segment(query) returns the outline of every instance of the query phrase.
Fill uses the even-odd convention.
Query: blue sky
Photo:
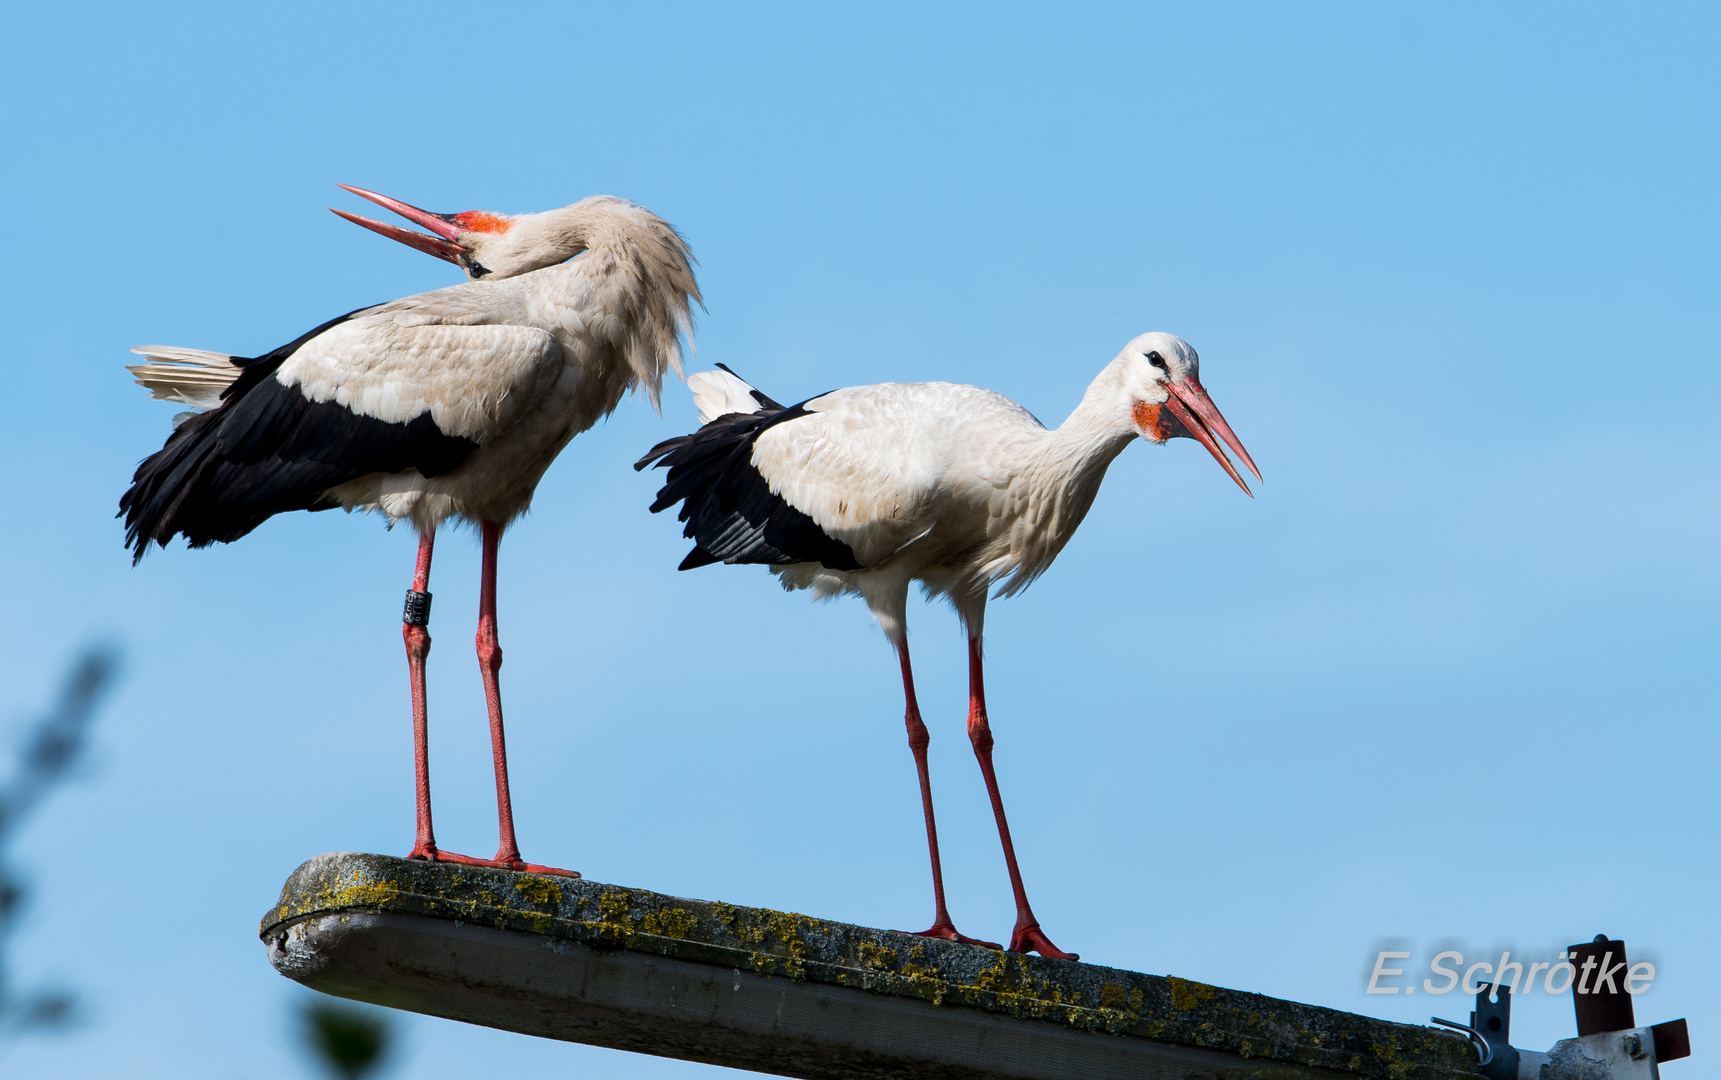
[[[536,211],[604,192],[641,201],[683,229],[701,262],[700,351],[786,401],[849,383],[940,378],[990,386],[1056,423],[1120,346],[1145,329],[1177,332],[1201,350],[1204,381],[1268,478],[1247,500],[1194,442],[1129,448],[1054,570],[987,620],[997,764],[1031,898],[1052,939],[1092,960],[1411,1021],[1465,1013],[1461,999],[1362,993],[1376,950],[1547,953],[1604,931],[1659,965],[1639,1021],[1689,1016],[1700,1057],[1720,1042],[1717,938],[1717,566],[1717,20],[1701,7],[1483,6],[1427,12],[1370,5],[952,9],[419,4],[10,8],[0,191],[9,210],[1,531],[0,735],[47,703],[73,650],[97,636],[120,642],[128,663],[87,767],[22,838],[36,888],[16,975],[80,990],[87,1022],[69,1037],[23,1041],[4,1060],[18,1075],[259,1078],[309,1075],[288,1034],[299,991],[267,966],[255,923],[292,867],[323,850],[406,851],[412,836],[409,724],[397,617],[414,541],[373,518],[305,514],[273,520],[230,548],[159,551],[131,569],[112,511],[134,465],[164,440],[172,411],[129,384],[126,347],[155,342],[258,353],[352,307],[451,283],[454,269],[341,222],[323,207],[366,208],[332,185],[359,184],[438,210]],[[629,462],[694,419],[685,390],[669,387],[662,418],[637,398],[567,449],[503,548],[500,612],[517,815],[526,855],[607,881],[890,927],[926,924],[930,889],[894,661],[858,601],[813,606],[751,567],[674,572],[686,545]],[[964,655],[948,610],[910,609],[953,915],[968,934],[1005,935],[1013,914],[996,838],[962,727]],[[477,544],[462,533],[438,546],[431,696],[438,839],[458,851],[494,845],[481,689],[471,651]],[[452,1078],[498,1061],[608,1077],[685,1077],[711,1069],[411,1018],[402,1074]],[[1536,1049],[1572,1033],[1570,997],[1521,1000],[1514,1039]]]

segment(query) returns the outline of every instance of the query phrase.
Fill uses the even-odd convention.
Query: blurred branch
[[[87,649],[77,660],[54,707],[29,729],[15,769],[0,790],[0,1032],[63,1025],[71,1016],[74,1003],[70,994],[41,992],[21,997],[12,991],[7,970],[8,951],[26,893],[22,880],[3,857],[23,822],[56,786],[64,782],[86,747],[88,730],[103,695],[111,685],[119,662],[115,650],[100,646]]]

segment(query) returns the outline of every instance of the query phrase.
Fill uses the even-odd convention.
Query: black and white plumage
[[[211,400],[186,400],[208,410],[184,415],[164,448],[142,466],[120,505],[127,518],[127,540],[134,550],[134,562],[142,558],[151,539],[163,544],[179,533],[194,547],[239,539],[273,515],[294,510],[323,510],[339,506],[338,488],[368,475],[412,472],[427,479],[445,476],[463,464],[480,445],[472,438],[444,433],[428,410],[409,419],[390,422],[331,400],[314,400],[299,386],[280,382],[277,372],[303,343],[360,314],[356,312],[325,324],[300,339],[256,358],[218,356],[238,372]]]
[[[729,413],[703,426],[697,433],[662,443],[651,454],[672,459],[670,476],[650,509],[654,514],[685,500],[680,520],[689,523],[685,535],[698,538],[698,544],[677,568],[685,570],[716,562],[780,565],[811,561],[838,571],[862,569],[849,545],[825,533],[813,519],[773,493],[758,469],[733,467],[741,459],[751,460],[758,439],[774,427],[808,415],[805,403],[786,408],[750,387],[748,391],[756,400],[756,411]]]
[[[209,410],[183,419],[164,448],[141,465],[121,504],[134,557],[181,534],[194,546],[237,539],[277,512],[333,507],[375,510],[427,530],[452,516],[505,525],[524,512],[545,469],[571,438],[613,410],[630,387],[643,387],[655,404],[665,370],[680,372],[680,340],[691,332],[690,302],[699,300],[687,246],[669,225],[640,206],[600,196],[545,214],[478,217],[483,231],[454,230],[457,240],[488,260],[474,281],[354,311],[254,359],[195,350],[143,348],[152,361],[132,370],[155,395]],[[513,242],[505,253],[486,246]]]
[[[778,406],[726,370],[690,376],[703,425],[694,434],[658,444],[635,467],[667,466],[667,479],[651,508],[655,513],[680,502],[686,536],[696,541],[682,569],[718,562],[765,564],[788,589],[812,589],[819,597],[851,592],[862,596],[900,654],[908,707],[907,724],[920,775],[934,875],[936,915],[930,934],[959,938],[945,910],[924,749],[928,738],[914,696],[905,625],[908,589],[913,582],[952,602],[970,637],[971,679],[969,731],[991,795],[1016,895],[1019,919],[1009,947],[1063,957],[1039,929],[1022,889],[991,765],[991,736],[984,705],[981,640],[987,594],[1014,595],[1044,573],[1087,514],[1110,462],[1134,439],[1196,438],[1247,494],[1248,488],[1220,445],[1225,443],[1258,478],[1260,473],[1201,385],[1196,351],[1174,335],[1157,333],[1138,336],[1097,376],[1073,415],[1050,431],[1019,405],[988,390],[950,383],[885,384],[836,390],[789,408]]]
[[[495,620],[496,555],[502,531],[529,507],[536,484],[567,442],[611,412],[630,388],[644,389],[655,407],[665,370],[681,374],[681,351],[692,332],[691,305],[699,300],[690,250],[671,225],[637,204],[602,196],[541,214],[435,214],[358,188],[348,188],[430,230],[422,234],[347,214],[341,216],[462,267],[469,282],[347,313],[268,353],[249,359],[195,349],[145,347],[149,361],[130,370],[155,397],[187,404],[164,448],[142,462],[120,504],[134,561],[178,535],[195,547],[236,540],[279,512],[335,508],[372,510],[412,524],[420,535],[418,561],[403,628],[412,682],[419,824],[413,857],[526,868],[515,842],[506,767],[498,675],[501,659]],[[478,649],[490,717],[501,842],[494,860],[453,855],[436,848],[430,820],[424,668],[428,648],[429,570],[436,529],[450,517],[477,524],[483,543]]]

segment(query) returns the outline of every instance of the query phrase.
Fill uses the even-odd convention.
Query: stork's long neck
[[[1089,388],[1078,408],[1057,429],[1043,433],[1027,451],[1025,466],[1017,471],[1012,487],[1018,487],[1020,512],[1006,532],[994,537],[995,546],[985,560],[994,575],[1007,572],[1011,579],[1002,589],[1007,596],[1026,586],[1050,565],[1090,509],[1108,466],[1138,434],[1127,414],[1127,399],[1110,366]]]
[[[691,303],[700,298],[685,244],[668,224],[639,208],[613,200],[594,199],[567,209],[567,229],[585,255],[544,271],[556,304],[562,304],[571,336],[602,328],[623,360],[632,379],[643,387],[655,407],[665,371],[681,372],[681,340],[692,336]],[[597,319],[578,301],[590,298],[604,309],[605,318]]]
[[[1065,499],[1073,499],[1081,505],[1072,528],[1086,511],[1109,465],[1138,434],[1128,413],[1127,399],[1113,364],[1106,368],[1090,385],[1079,405],[1057,429],[1048,433],[1040,449],[1035,469],[1038,483],[1062,490]]]

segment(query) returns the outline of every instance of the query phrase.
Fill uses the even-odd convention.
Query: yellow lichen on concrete
[[[617,889],[603,892],[598,899],[600,915],[600,921],[617,923],[631,927],[631,905],[629,895]]]
[[[379,909],[388,907],[397,901],[402,890],[397,882],[389,879],[370,881],[353,881],[337,887],[326,886],[313,893],[299,896],[300,903],[282,903],[273,915],[280,921],[319,911],[358,907]]]
[[[1051,982],[1033,977],[1026,957],[999,952],[995,962],[977,973],[972,984],[956,988],[964,1002],[997,1008],[1019,1018],[1034,1019],[1050,1019],[1080,1027],[1105,1027],[1125,1017],[1121,1010],[1094,1010],[1084,1007],[1082,992],[1073,988],[1066,989]]]
[[[1396,1079],[1408,1076],[1414,1066],[1401,1056],[1399,1040],[1395,1037],[1389,1037],[1388,1042],[1373,1042],[1371,1047],[1377,1059],[1386,1064],[1388,1075]]]
[[[1139,988],[1128,988],[1116,983],[1106,983],[1101,986],[1098,996],[1098,1013],[1104,1030],[1110,1033],[1119,1034],[1137,1027],[1142,1021],[1142,1011],[1145,1006],[1145,992]]]
[[[941,1005],[949,985],[936,971],[928,967],[908,962],[902,966],[902,973],[910,982],[919,996],[935,1005]]]
[[[624,947],[633,943],[636,933],[632,920],[630,898],[626,892],[619,890],[605,890],[598,898],[599,920],[590,924],[593,931],[592,944],[598,947]]]
[[[863,941],[858,946],[858,960],[864,967],[879,971],[895,971],[899,955],[895,950]]]
[[[639,929],[646,933],[676,939],[687,939],[697,927],[699,919],[693,914],[677,906],[642,915],[638,921]]]
[[[1168,979],[1173,1007],[1180,1011],[1187,1011],[1195,1008],[1203,1001],[1212,1001],[1217,995],[1217,990],[1213,986],[1179,978],[1171,975]]]
[[[515,889],[533,903],[546,906],[558,904],[562,901],[563,893],[560,885],[547,876],[520,874],[515,883]]]

